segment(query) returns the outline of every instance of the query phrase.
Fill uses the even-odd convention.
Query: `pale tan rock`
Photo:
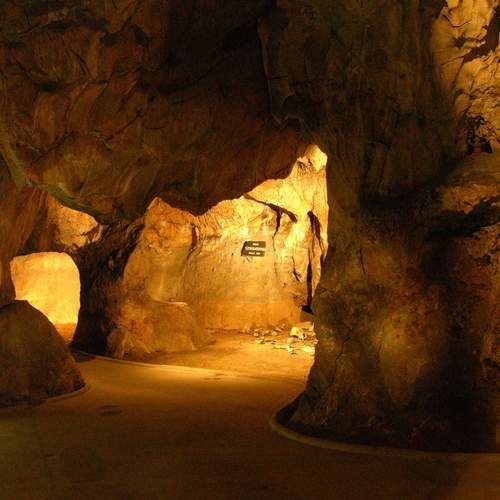
[[[306,339],[305,338],[305,335],[303,330],[299,327],[297,326],[293,326],[290,331],[289,335],[292,337],[302,340]]]
[[[125,357],[134,358],[141,358],[149,354],[160,352],[166,353],[195,350],[205,346],[213,341],[212,336],[200,327],[190,307],[184,303],[162,303],[151,301],[139,303],[137,299],[131,298],[120,308],[120,315],[114,317],[115,328],[108,337],[107,342],[108,352],[114,357],[121,359]]]
[[[72,258],[65,253],[42,252],[14,258],[11,263],[12,278],[16,289],[16,300],[26,300],[35,308],[44,314],[54,324],[77,324],[80,305],[80,280],[78,270]]]

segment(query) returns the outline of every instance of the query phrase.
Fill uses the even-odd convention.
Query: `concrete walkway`
[[[297,382],[253,377],[194,368],[128,365],[100,359],[90,359],[79,364],[90,387],[88,392],[72,398],[49,402],[37,407],[5,409],[0,411],[0,500],[75,499],[232,499],[384,499],[500,499],[500,471],[497,463],[485,463],[473,457],[453,463],[356,455],[311,447],[287,440],[273,433],[268,426],[269,417],[275,410],[295,397],[302,388]]]

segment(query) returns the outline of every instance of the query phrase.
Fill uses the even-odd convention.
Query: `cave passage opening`
[[[16,300],[25,300],[45,315],[61,334],[67,343],[71,342],[77,322],[80,306],[80,277],[78,269],[74,261],[68,254],[59,252],[40,252],[15,257],[11,262],[11,274],[16,293]]]
[[[153,199],[143,217],[131,222],[119,221],[104,226],[88,215],[64,206],[50,198],[44,229],[49,227],[56,239],[48,243],[41,237],[38,246],[44,249],[67,248],[75,260],[67,253],[43,252],[15,257],[10,265],[17,300],[26,300],[48,317],[68,343],[81,350],[121,359],[260,373],[284,369],[288,375],[298,370],[306,377],[314,356],[316,343],[313,300],[328,246],[328,205],[326,179],[327,156],[316,145],[309,145],[295,162],[285,177],[266,180],[238,197],[221,201],[200,215],[170,205],[161,195]],[[249,253],[245,249],[254,243],[258,251]]]
[[[107,340],[108,353],[113,357],[162,363],[251,372],[281,372],[288,375],[298,370],[305,379],[312,362],[317,341],[314,330],[313,296],[321,276],[321,270],[328,246],[328,222],[329,212],[326,181],[327,156],[316,145],[310,145],[295,163],[286,177],[266,180],[238,198],[222,201],[198,217],[173,207],[158,197],[149,206],[144,219],[144,228],[126,265],[117,290],[118,306],[114,303],[111,313],[115,328]]]

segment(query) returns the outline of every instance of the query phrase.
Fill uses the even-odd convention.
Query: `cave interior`
[[[11,412],[86,388],[86,356],[156,365],[216,370],[297,382],[302,386],[277,414],[279,425],[298,435],[354,445],[449,453],[498,453],[500,393],[500,114],[499,59],[500,9],[498,0],[316,0],[181,0],[3,0],[0,12],[0,407]]]

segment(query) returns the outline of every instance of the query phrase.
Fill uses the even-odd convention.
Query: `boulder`
[[[0,406],[6,406],[23,402],[36,403],[48,398],[72,392],[83,387],[84,382],[75,362],[64,341],[46,317],[25,301],[17,301],[0,309]]]

